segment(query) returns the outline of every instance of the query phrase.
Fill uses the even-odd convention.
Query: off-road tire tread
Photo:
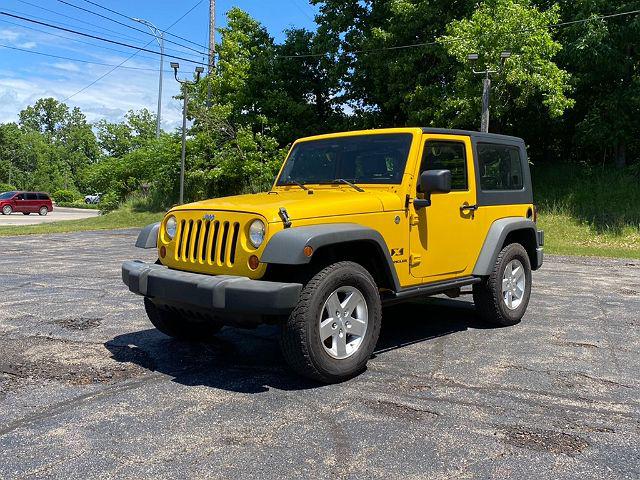
[[[502,274],[500,267],[505,256],[515,249],[526,261],[524,267],[531,271],[530,263],[527,252],[521,244],[517,243],[511,243],[504,247],[499,254],[495,262],[490,275],[480,283],[473,285],[473,298],[476,310],[480,316],[485,322],[499,326],[514,326],[521,320],[513,321],[504,317],[500,307],[502,301],[502,292],[491,287],[502,283]]]
[[[336,270],[347,267],[354,269],[365,275],[372,285],[376,285],[375,281],[369,272],[359,264],[349,261],[343,261],[329,265],[316,274],[303,288],[298,302],[288,318],[286,329],[280,337],[282,353],[290,367],[297,373],[308,378],[324,383],[333,383],[344,380],[329,376],[319,370],[312,359],[308,344],[304,341],[307,316],[311,307],[312,296],[326,278]],[[369,322],[374,328],[374,333],[376,340],[379,335],[381,322]],[[358,371],[353,376],[362,372]]]

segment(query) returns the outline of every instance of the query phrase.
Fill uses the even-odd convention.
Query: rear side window
[[[38,198],[36,193],[27,193],[25,194],[26,200],[37,200]]]
[[[523,177],[523,168],[519,148],[514,146],[490,144],[483,144],[481,143],[477,145],[478,160],[480,176],[480,186],[482,191],[492,191],[503,190],[510,191],[521,190],[524,188]]]
[[[468,190],[466,151],[465,144],[461,142],[449,141],[426,141],[422,162],[421,172],[428,170],[450,170],[452,178],[452,190]]]
[[[38,193],[37,196],[39,200],[49,200],[49,196],[46,194],[42,193]]]

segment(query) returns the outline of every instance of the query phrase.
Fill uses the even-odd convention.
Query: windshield
[[[0,199],[9,199],[13,197],[16,193],[15,191],[10,191],[12,192],[6,192],[0,193]]]
[[[301,184],[344,183],[345,180],[352,183],[373,184],[401,184],[413,136],[407,132],[400,134],[381,134],[352,136],[302,142],[294,147],[285,165],[276,185]]]

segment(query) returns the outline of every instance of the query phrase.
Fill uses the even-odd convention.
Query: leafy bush
[[[101,208],[98,205],[92,204],[86,204],[83,200],[79,199],[71,202],[58,202],[55,204],[59,207],[74,208],[90,209],[97,210]]]
[[[71,203],[78,199],[78,195],[74,192],[70,190],[65,190],[61,189],[56,191],[52,194],[53,199],[55,200],[57,204],[66,203]]]
[[[119,198],[117,194],[113,192],[109,192],[102,197],[100,202],[99,207],[101,214],[105,214],[118,209],[121,203]]]
[[[4,192],[17,190],[15,187],[9,184],[4,183],[0,183],[0,193]]]

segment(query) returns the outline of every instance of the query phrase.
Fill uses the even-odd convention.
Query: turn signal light
[[[248,263],[249,267],[253,270],[256,270],[259,266],[259,262],[260,264],[258,257],[254,255],[253,255],[249,257]]]
[[[304,247],[303,252],[305,256],[310,257],[311,257],[313,253],[313,248],[310,246],[308,245]]]
[[[160,251],[160,256],[161,258],[165,258],[166,256],[166,248],[165,246],[161,246]]]

